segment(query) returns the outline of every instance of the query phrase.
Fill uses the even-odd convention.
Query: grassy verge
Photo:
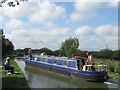
[[[13,65],[16,72],[19,72],[17,74],[13,74],[9,75],[5,74],[5,71],[3,67],[2,70],[0,72],[2,72],[2,88],[24,88],[29,90],[30,89],[26,79],[24,75],[18,65],[15,61],[16,60],[12,60],[10,61],[11,65]],[[0,76],[0,78],[1,78],[1,77]]]
[[[97,64],[106,64],[107,65],[108,73],[108,74],[111,79],[115,79],[116,80],[120,79],[120,61],[118,60],[102,59],[94,58],[96,59],[94,59]]]

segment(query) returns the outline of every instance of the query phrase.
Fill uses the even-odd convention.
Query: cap
[[[11,58],[7,57],[6,60],[9,60]]]

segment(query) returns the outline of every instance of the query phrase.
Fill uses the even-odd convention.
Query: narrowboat
[[[84,64],[84,59],[82,58],[66,58],[58,57],[46,56],[48,55],[44,56],[34,56],[36,55],[33,56],[29,58],[24,60],[27,66],[28,66],[39,69],[39,70],[43,70],[57,74],[63,76],[67,76],[74,79],[78,79],[83,80],[95,82],[102,82],[102,83],[108,80],[108,75],[106,65],[84,65],[83,62]]]

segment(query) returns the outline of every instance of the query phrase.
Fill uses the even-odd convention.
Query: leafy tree
[[[60,52],[59,54],[59,50],[55,50],[54,52],[53,50],[53,55],[55,56],[59,56]]]
[[[22,53],[23,50],[19,49],[13,51],[15,52],[13,53],[17,54]]]
[[[5,36],[3,34],[3,29],[2,32],[2,58],[4,58],[9,55],[11,55],[14,49],[14,47],[12,43],[9,39],[5,38]]]
[[[2,40],[3,34],[3,30],[0,30],[0,62],[1,64],[2,56]]]
[[[40,51],[41,53],[44,52],[48,55],[53,55],[53,51],[47,48],[41,48]]]
[[[113,59],[119,59],[118,56],[118,51],[116,51],[118,50],[114,51],[111,57]]]
[[[8,5],[10,6],[8,7],[15,7],[15,6],[20,4],[20,2],[28,2],[28,0],[16,0],[12,1],[8,0],[1,0],[0,3],[0,7],[2,7],[2,4],[5,3]]]
[[[111,59],[111,57],[113,53],[113,51],[108,49],[103,49],[105,50],[101,50],[99,53],[100,56],[98,57],[102,58]]]
[[[120,50],[118,50],[118,60],[120,60]]]
[[[86,57],[86,51],[82,51],[78,49],[77,49],[75,53],[74,51],[74,56],[79,56]]]
[[[29,48],[24,48],[23,51],[23,52],[26,56],[28,53]]]
[[[62,43],[62,44],[59,50],[61,56],[72,57],[73,57],[73,56],[77,50],[79,46],[79,40],[77,38],[73,38],[71,37],[67,39],[63,42]]]

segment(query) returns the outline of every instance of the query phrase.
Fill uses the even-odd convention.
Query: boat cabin
[[[61,67],[66,67],[78,70],[85,71],[101,71],[105,70],[106,72],[106,65],[85,65],[85,60],[82,58],[77,59],[73,58],[68,59],[59,57],[53,57],[43,56],[40,56],[36,57],[32,57],[32,60],[35,61],[44,63],[48,64],[57,65],[58,66],[59,65]]]

